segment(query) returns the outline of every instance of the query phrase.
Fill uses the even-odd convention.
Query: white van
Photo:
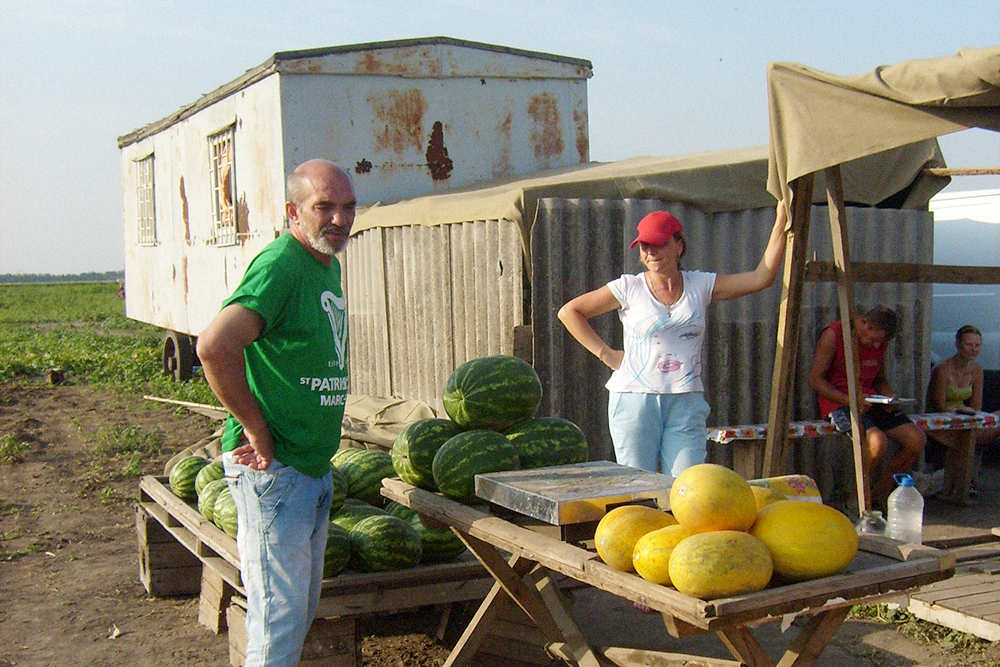
[[[940,193],[930,200],[929,208],[934,214],[934,263],[942,265],[973,266],[1000,266],[1000,190],[975,190],[975,191]],[[931,354],[934,363],[955,354],[955,333],[962,325],[971,324],[983,332],[983,347],[978,361],[984,369],[1000,370],[1000,285],[970,285],[934,284],[933,289]]]

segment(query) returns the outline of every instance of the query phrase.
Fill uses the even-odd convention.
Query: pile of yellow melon
[[[596,529],[595,540],[598,554],[607,565],[621,571],[633,571],[652,583],[671,585],[684,594],[707,600],[758,591],[766,587],[774,574],[786,582],[802,581],[833,575],[845,568],[857,552],[858,537],[851,522],[837,510],[819,503],[790,500],[766,488],[752,486],[732,470],[712,463],[693,466],[677,477],[670,492],[671,513],[644,506],[628,505],[609,510]]]

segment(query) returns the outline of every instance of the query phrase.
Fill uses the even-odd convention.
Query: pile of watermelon
[[[434,491],[463,503],[475,503],[475,475],[510,470],[535,468],[584,462],[588,459],[587,441],[581,430],[573,422],[553,417],[535,417],[541,398],[541,384],[535,370],[526,362],[513,356],[497,355],[473,360],[459,366],[448,379],[443,396],[444,408],[450,419],[426,419],[408,425],[395,440],[392,450],[393,466],[400,479],[415,486]]]
[[[186,502],[195,503],[200,514],[230,536],[235,538],[237,531],[237,515],[236,508],[224,476],[223,464],[219,461],[211,461],[201,456],[193,455],[182,459],[174,465],[168,476],[169,486],[174,494]]]

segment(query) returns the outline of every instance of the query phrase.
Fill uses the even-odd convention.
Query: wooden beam
[[[900,263],[879,263],[857,262],[852,264],[852,278],[855,283],[868,283],[973,284],[993,285],[1000,284],[1000,267],[981,267],[946,265],[931,265]],[[835,262],[817,261],[808,261],[805,267],[805,280],[811,282],[834,282],[838,279],[837,268]]]
[[[838,295],[843,333],[843,340],[852,426],[852,441],[854,454],[858,507],[862,510],[870,509],[868,450],[862,445],[865,435],[859,408],[859,386],[860,368],[858,354],[858,344],[854,328],[855,316],[852,271],[849,253],[849,245],[841,173],[838,165],[825,170],[824,174],[826,183],[834,261],[837,269]]]
[[[1000,167],[988,167],[986,168],[926,168],[922,172],[935,176],[954,176],[977,175],[989,175],[1000,174]]]
[[[784,473],[784,461],[794,385],[802,296],[807,253],[814,177],[810,174],[791,183],[792,202],[787,203],[790,226],[786,244],[775,358],[772,379],[767,438],[765,446],[762,473],[764,477],[776,476]]]

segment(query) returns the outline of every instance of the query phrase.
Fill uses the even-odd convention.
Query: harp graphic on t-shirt
[[[328,290],[321,294],[321,303],[323,310],[327,313],[333,334],[338,364],[342,370],[345,365],[347,333],[345,301],[344,297],[338,297]]]

